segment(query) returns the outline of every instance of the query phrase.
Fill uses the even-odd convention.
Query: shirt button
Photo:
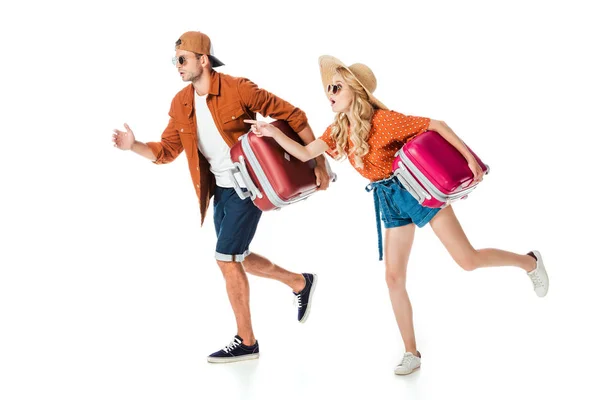
[[[180,131],[183,132],[184,130],[182,127]]]
[[[231,119],[234,120],[235,118],[235,116],[232,116]]]

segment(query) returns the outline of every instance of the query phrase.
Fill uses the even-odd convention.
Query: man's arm
[[[260,113],[263,116],[286,121],[294,131],[302,135],[308,123],[305,113],[300,109],[296,107],[284,100],[265,90],[260,88],[255,84],[247,79],[243,78],[239,80],[238,89],[240,97],[245,105],[254,112]],[[312,140],[315,139],[313,134]]]
[[[254,112],[257,112],[264,116],[270,117],[279,120],[285,120],[290,126],[300,137],[305,144],[309,144],[315,140],[314,134],[308,123],[305,113],[297,107],[265,90],[260,88],[252,82],[246,79],[241,79],[238,88],[239,93],[242,100],[247,107]],[[328,188],[330,179],[328,173],[324,156],[321,155],[315,159],[317,164],[315,171],[317,183],[322,191]]]
[[[162,133],[160,142],[152,142],[144,143],[136,140],[134,135],[128,124],[124,124],[126,131],[114,130],[113,138],[114,146],[122,150],[130,150],[137,154],[146,158],[158,164],[164,164],[173,161],[183,150],[183,146],[176,128],[175,127],[175,122],[172,111],[174,106],[175,99],[171,105],[171,109],[169,113],[170,117],[169,123],[166,129]]]
[[[144,157],[154,162],[156,161],[156,158],[154,154],[151,149],[146,143],[140,142],[136,140],[133,144],[131,148],[131,150],[135,153]]]
[[[183,150],[183,146],[179,133],[175,127],[175,121],[173,117],[171,117],[168,125],[162,134],[160,142],[149,142],[145,143],[137,142],[140,144],[139,148],[144,152],[148,151],[142,147],[145,146],[152,154],[154,158],[153,162],[157,164],[164,164],[169,163],[179,156]]]
[[[140,142],[136,140],[132,130],[130,128],[126,122],[124,125],[125,131],[114,130],[113,138],[114,146],[122,150],[130,150],[137,154],[138,154],[153,161],[157,160],[149,147],[144,143]]]

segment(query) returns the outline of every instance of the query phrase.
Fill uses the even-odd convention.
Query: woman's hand
[[[482,181],[484,175],[483,171],[481,167],[474,157],[470,157],[468,160],[468,165],[472,172],[474,177],[472,185],[478,183]]]
[[[262,121],[250,120],[244,120],[245,123],[251,124],[251,129],[256,135],[260,137],[264,136],[269,137],[274,137],[282,132],[276,127],[271,124]]]

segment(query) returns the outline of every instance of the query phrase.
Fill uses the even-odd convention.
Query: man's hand
[[[330,178],[324,157],[322,155],[316,158],[317,165],[314,170],[317,186],[319,187],[318,190],[326,190],[329,186],[330,182]]]
[[[124,126],[126,130],[125,132],[115,129],[113,136],[114,147],[116,147],[122,150],[131,150],[133,145],[135,142],[135,138],[133,133],[127,123],[125,123]]]

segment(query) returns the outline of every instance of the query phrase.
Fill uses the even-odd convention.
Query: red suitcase
[[[240,137],[237,143],[230,149],[230,154],[234,167],[229,172],[238,196],[243,199],[249,197],[260,210],[267,211],[280,208],[307,198],[318,190],[314,170],[316,164],[314,160],[303,162],[290,155],[271,137],[258,137],[253,132],[248,132]],[[299,137],[285,121],[278,120],[271,123],[296,142],[303,143]],[[234,174],[239,174],[247,189],[246,191],[242,190]],[[327,165],[331,181],[336,181],[336,176]]]

